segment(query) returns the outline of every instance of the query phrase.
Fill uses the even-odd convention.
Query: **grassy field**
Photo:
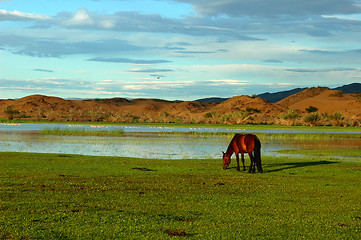
[[[335,158],[331,155],[275,158],[263,156],[264,174],[250,174],[236,171],[234,161],[230,169],[221,170],[221,159],[185,160],[159,160],[71,155],[19,153],[0,153],[0,239],[171,239],[176,238],[197,239],[361,239],[361,162],[359,157],[348,158],[344,161]]]

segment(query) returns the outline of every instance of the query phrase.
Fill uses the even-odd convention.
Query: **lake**
[[[108,156],[131,157],[166,159],[203,158],[221,158],[223,150],[225,151],[233,135],[205,135],[205,136],[193,134],[159,134],[159,132],[217,132],[260,133],[280,133],[284,132],[297,133],[301,132],[306,134],[314,131],[276,130],[210,128],[168,127],[131,126],[109,125],[81,125],[20,123],[18,124],[0,124],[0,151],[48,153],[92,155],[99,156]],[[276,150],[291,149],[323,149],[326,145],[328,149],[347,148],[353,149],[357,148],[360,149],[361,143],[361,139],[343,139],[318,141],[316,145],[314,141],[292,141],[291,139],[283,138],[276,141],[270,137],[265,136],[261,138],[263,155],[277,156]],[[44,129],[51,129],[53,128],[75,129],[110,130],[108,131],[123,129],[125,133],[124,136],[116,137],[72,136],[44,135],[38,134],[37,132]]]

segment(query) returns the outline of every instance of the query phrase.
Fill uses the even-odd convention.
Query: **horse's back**
[[[253,151],[255,146],[255,142],[256,136],[252,134],[246,134],[244,141],[247,149],[247,152],[251,152]]]
[[[239,152],[245,153],[246,152],[252,152],[254,148],[255,144],[254,145],[256,137],[258,139],[255,135],[251,134],[236,134],[233,139],[236,143],[239,150]]]

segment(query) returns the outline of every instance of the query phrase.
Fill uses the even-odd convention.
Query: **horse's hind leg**
[[[261,163],[261,161],[259,158],[257,162],[256,165],[257,163],[257,168],[258,172],[262,173],[263,171]]]
[[[249,154],[248,152],[250,159],[250,163],[251,161],[250,166],[249,173],[255,173],[255,162],[254,162],[255,160],[251,151]]]
[[[241,158],[243,167],[243,171],[245,171],[246,170],[245,165],[244,155],[245,154],[241,153]]]

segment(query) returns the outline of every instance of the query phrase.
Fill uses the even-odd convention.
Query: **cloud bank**
[[[2,89],[11,92],[27,93],[34,89],[38,91],[65,93],[70,90],[73,95],[80,94],[108,95],[121,94],[125,97],[135,95],[183,99],[212,96],[226,96],[259,93],[278,88],[297,87],[330,84],[330,86],[341,85],[360,80],[361,45],[359,41],[361,37],[361,0],[329,0],[307,1],[270,0],[159,0],[157,4],[177,4],[181,7],[188,7],[185,14],[174,17],[169,13],[156,9],[125,10],[121,7],[105,10],[109,1],[83,0],[85,1],[72,1],[72,8],[68,8],[68,2],[64,1],[64,7],[50,14],[39,12],[35,4],[33,12],[10,8],[0,10],[0,58],[8,60],[1,62],[5,70],[0,73]],[[113,0],[113,4],[137,4],[126,0]],[[10,6],[15,1],[1,1],[5,5]],[[104,8],[91,8],[95,3]]]

